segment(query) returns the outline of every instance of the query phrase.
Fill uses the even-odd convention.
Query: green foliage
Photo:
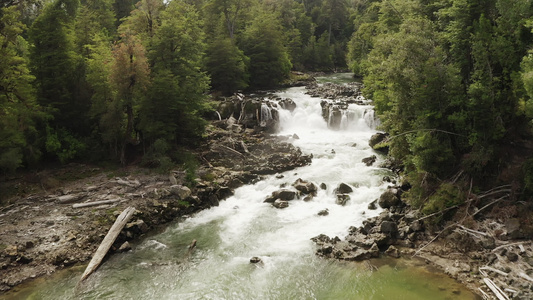
[[[140,129],[143,131],[145,142],[149,143],[161,137],[170,143],[187,144],[201,137],[205,127],[205,121],[201,118],[206,102],[205,93],[208,89],[209,77],[201,70],[205,51],[204,36],[201,30],[201,22],[194,7],[179,1],[174,1],[169,3],[165,11],[161,12],[160,23],[154,32],[149,52],[153,68],[152,85],[148,92],[149,96],[141,103],[140,112]]]
[[[523,187],[522,192],[522,196],[523,200],[531,200],[531,195],[533,195],[533,159],[530,159],[526,161],[522,167],[523,181],[522,185]]]
[[[431,219],[434,224],[438,224],[439,222],[453,214],[453,209],[452,211],[444,212],[444,210],[463,203],[465,198],[464,193],[457,187],[459,186],[449,183],[442,183],[438,188],[433,195],[429,196],[427,201],[422,208],[422,212],[426,215],[439,212],[443,212],[442,214],[438,214]]]
[[[85,143],[63,128],[56,130],[47,127],[46,132],[46,140],[45,144],[46,150],[49,154],[56,156],[60,162],[64,164],[76,158],[80,158],[80,156],[85,152],[86,147]]]
[[[33,46],[30,50],[30,55],[32,71],[36,78],[38,102],[44,107],[50,109],[54,117],[53,122],[55,126],[67,128],[76,132],[82,132],[85,128],[86,114],[89,104],[76,97],[77,88],[78,68],[82,62],[79,54],[75,52],[75,45],[74,24],[79,5],[79,0],[55,0],[47,5],[32,25],[28,33]]]
[[[232,39],[221,34],[219,37],[215,37],[213,41],[209,45],[206,52],[207,59],[206,62],[206,67],[211,79],[211,87],[216,90],[221,92],[226,95],[230,95],[240,90],[242,90],[248,87],[249,76],[247,66],[249,63],[249,58],[245,56],[243,52],[239,49]]]
[[[243,34],[241,45],[245,55],[250,58],[250,86],[254,88],[266,88],[276,86],[289,76],[289,72],[292,66],[286,49],[283,43],[283,34],[281,24],[275,17],[275,15],[266,11],[259,11],[246,30]]]
[[[26,163],[36,160],[40,155],[37,137],[39,136],[37,128],[38,122],[46,117],[36,102],[35,90],[32,84],[35,78],[30,73],[28,68],[27,49],[27,43],[21,35],[26,27],[17,19],[21,16],[16,7],[12,6],[8,8],[1,8],[0,29],[0,82],[0,171],[12,172]]]

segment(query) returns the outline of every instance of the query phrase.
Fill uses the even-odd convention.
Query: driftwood
[[[510,246],[521,245],[527,242],[517,242],[515,243],[511,243],[502,245],[495,248],[490,251],[493,252],[494,252],[498,250],[499,249],[504,248]]]
[[[60,204],[69,204],[75,202],[81,201],[87,195],[71,194],[69,195],[65,195],[57,197],[57,201],[58,200]]]
[[[71,206],[74,208],[80,208],[94,206],[106,204],[109,204],[121,201],[123,199],[118,198],[116,199],[106,200],[90,202],[86,203],[82,203],[74,204]]]
[[[533,282],[533,278],[526,274],[527,273],[521,272],[520,271],[519,276],[526,280],[531,281],[529,282]]]
[[[510,298],[497,286],[496,285],[493,281],[488,278],[485,278],[483,279],[485,283],[489,288],[495,295],[499,300],[510,300]]]
[[[100,264],[123,228],[133,215],[135,211],[135,207],[128,207],[119,215],[102,242],[98,248],[86,269],[81,278],[79,282],[81,282],[84,280],[97,269]]]
[[[508,273],[506,273],[500,270],[493,268],[489,266],[483,266],[485,267],[480,267],[479,270],[486,270],[494,272],[503,276],[508,276]]]

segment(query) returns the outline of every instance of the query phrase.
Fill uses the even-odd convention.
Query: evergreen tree
[[[199,137],[203,132],[205,124],[200,115],[205,105],[205,93],[208,88],[209,80],[206,74],[201,69],[205,51],[204,36],[198,14],[193,6],[180,1],[171,1],[165,10],[161,12],[161,22],[154,34],[150,56],[153,66],[153,84],[150,89],[149,96],[142,102],[140,127],[147,143],[152,144],[158,139],[162,139],[170,143],[186,144],[190,141]]]
[[[27,56],[27,43],[21,36],[25,26],[19,21],[20,13],[15,6],[0,9],[0,57],[3,57],[0,61],[0,170],[7,172],[13,172],[24,163],[35,161],[40,155],[38,140],[38,133],[35,122],[44,117],[35,99],[35,90],[32,85],[35,78],[29,73]]]
[[[273,14],[261,9],[260,9],[243,34],[241,46],[246,56],[250,57],[250,64],[249,68],[250,76],[250,86],[254,88],[266,88],[276,86],[288,77],[291,66],[287,50],[283,43],[284,37],[280,23]]]

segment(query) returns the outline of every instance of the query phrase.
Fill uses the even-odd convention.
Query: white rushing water
[[[130,253],[113,256],[73,294],[73,286],[79,277],[77,273],[62,279],[32,294],[32,299],[428,299],[448,299],[440,287],[429,291],[427,284],[413,285],[414,278],[428,278],[427,274],[421,275],[404,275],[396,268],[388,268],[384,277],[377,277],[364,268],[319,258],[315,254],[316,247],[310,238],[322,234],[344,238],[350,226],[359,226],[364,219],[377,215],[380,211],[367,209],[368,204],[377,198],[387,188],[382,178],[388,171],[363,164],[362,158],[377,154],[368,146],[368,140],[375,131],[373,118],[369,118],[372,106],[349,106],[350,116],[344,121],[342,130],[330,130],[321,114],[320,99],[307,96],[304,88],[291,88],[278,93],[280,97],[293,99],[298,107],[292,112],[280,110],[281,135],[296,135],[300,138],[290,140],[305,153],[312,153],[314,157],[311,165],[286,172],[278,176],[272,175],[257,183],[236,189],[234,196],[220,202],[220,206],[203,211],[170,227],[162,233],[150,237],[134,247]],[[286,209],[277,209],[262,201],[285,184],[288,189],[299,178],[328,186],[325,190],[320,189],[312,201],[292,200]],[[336,205],[334,189],[342,182],[349,184],[354,190],[345,206]],[[197,249],[191,254],[187,254],[187,247],[193,239],[197,239]],[[263,263],[250,264],[251,257],[260,257]],[[328,208],[328,216],[317,216],[318,211]]]

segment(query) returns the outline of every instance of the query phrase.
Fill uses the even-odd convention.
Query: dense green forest
[[[335,0],[318,0],[304,3],[291,0],[269,1],[241,0],[170,1],[156,0],[9,0],[0,2],[0,73],[0,169],[4,174],[23,167],[31,168],[43,161],[58,161],[62,163],[81,159],[86,161],[107,159],[127,163],[128,148],[141,149],[145,165],[156,165],[178,159],[172,156],[176,149],[185,145],[194,145],[203,134],[206,122],[201,116],[212,108],[210,95],[228,95],[240,90],[275,87],[287,79],[292,69],[330,71],[346,67],[344,49],[354,27],[348,12],[352,10],[346,2]]]
[[[374,100],[385,131],[390,134],[387,145],[393,158],[404,165],[406,176],[415,188],[410,192],[413,203],[431,201],[431,195],[447,199],[459,198],[469,186],[502,180],[501,174],[513,152],[530,144],[533,113],[533,2],[528,0],[133,0],[2,0],[0,4],[0,170],[5,174],[21,168],[33,168],[42,161],[111,160],[127,164],[128,147],[142,152],[144,165],[154,166],[181,160],[176,150],[199,141],[207,124],[203,117],[212,108],[212,95],[228,95],[241,90],[276,87],[287,79],[292,71],[334,71],[350,69],[365,82],[365,95]],[[533,160],[524,157],[521,170],[522,196],[533,192]],[[454,202],[435,201],[434,210]]]
[[[517,199],[531,198],[533,187],[533,168],[531,140],[531,119],[533,115],[533,34],[533,2],[529,0],[386,0],[380,1],[359,1],[347,59],[353,71],[364,78],[366,93],[375,101],[376,109],[383,122],[383,129],[391,135],[388,141],[392,157],[404,163],[406,176],[414,188],[409,194],[412,204],[424,204],[427,212],[438,211],[467,199],[469,190],[489,189],[498,184],[522,183],[522,189],[515,190]],[[509,172],[514,167],[521,168],[520,172]]]

